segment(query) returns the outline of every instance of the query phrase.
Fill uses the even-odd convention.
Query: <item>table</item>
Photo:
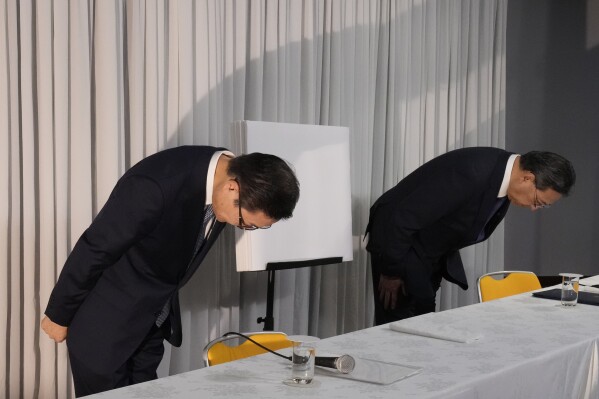
[[[262,355],[212,367],[200,369],[128,387],[93,395],[88,398],[278,398],[286,397],[361,398],[495,398],[500,399],[563,398],[599,398],[599,307],[579,304],[570,308],[562,307],[559,301],[535,298],[528,293],[436,313],[433,319],[441,325],[457,324],[481,333],[482,337],[473,343],[465,344],[401,333],[391,330],[387,324],[321,340],[316,343],[317,355],[348,354],[363,358],[423,367],[422,373],[388,385],[379,385],[316,374],[314,383],[303,388],[286,386],[282,381],[290,376],[290,362],[270,354]]]

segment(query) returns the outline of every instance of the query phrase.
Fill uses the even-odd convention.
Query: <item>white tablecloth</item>
[[[389,385],[380,385],[333,377],[317,373],[313,384],[302,388],[286,386],[282,381],[290,376],[290,363],[271,354],[267,354],[208,368],[201,369],[141,384],[94,395],[88,398],[274,398],[291,397],[354,398],[438,398],[532,399],[599,398],[599,306],[581,305],[569,308],[562,307],[558,301],[534,298],[529,293],[437,313],[426,318],[426,324],[457,325],[481,335],[479,340],[466,344],[397,332],[384,325],[326,339],[316,342],[317,356],[348,354],[356,357],[415,366],[424,368],[419,374]]]

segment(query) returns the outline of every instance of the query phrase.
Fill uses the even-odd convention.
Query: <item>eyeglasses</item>
[[[238,204],[239,214],[239,218],[237,227],[243,230],[251,231],[259,229],[268,229],[271,227],[270,225],[261,227],[246,224],[243,219],[241,209],[242,209],[241,194],[240,184],[236,178],[232,179],[238,184],[239,190]]]
[[[535,186],[535,190],[533,206],[536,209],[546,209],[551,207],[551,205],[546,204],[542,204],[538,202],[537,195],[537,189]]]

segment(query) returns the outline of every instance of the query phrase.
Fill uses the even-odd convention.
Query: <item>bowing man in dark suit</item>
[[[500,149],[479,147],[454,150],[425,163],[380,197],[371,208],[367,232],[369,240],[367,247],[371,257],[375,299],[375,319],[376,325],[435,311],[435,294],[443,278],[467,290],[468,285],[458,249],[486,240],[505,216],[510,203],[535,210],[548,207],[569,193],[575,182],[575,173],[570,161],[554,153],[533,151],[520,156]]]
[[[144,159],[130,169],[120,178],[106,203],[76,244],[66,262],[49,300],[42,323],[43,330],[58,343],[66,339],[77,397],[154,379],[163,354],[163,338],[175,346],[180,346],[182,338],[178,291],[193,275],[226,223],[248,230],[269,227],[279,220],[291,217],[299,196],[299,184],[294,173],[286,162],[272,155],[256,153],[237,157],[225,149],[202,146],[184,146],[159,152]]]

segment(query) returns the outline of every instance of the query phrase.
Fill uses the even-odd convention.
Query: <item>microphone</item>
[[[355,365],[355,361],[353,357],[348,354],[337,357],[315,357],[315,365],[318,366],[330,368],[333,368],[344,374],[349,373],[354,370]]]

